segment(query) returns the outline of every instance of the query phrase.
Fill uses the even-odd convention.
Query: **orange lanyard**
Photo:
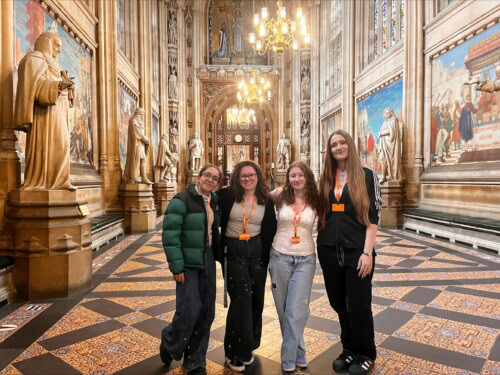
[[[243,225],[243,232],[246,233],[247,224],[253,217],[256,210],[257,200],[257,199],[254,195],[254,200],[252,208],[251,213],[247,221],[245,203],[244,198],[241,204],[242,205]]]
[[[343,182],[344,183],[340,185],[338,182],[339,178],[338,174],[336,175],[335,194],[337,201],[340,201],[341,195],[344,187],[347,182],[347,175],[345,178]]]
[[[294,227],[295,237],[297,236],[298,228],[299,222],[300,224],[301,217],[305,209],[306,205],[305,204],[299,216],[296,213],[296,207],[294,203],[293,205],[294,221]]]

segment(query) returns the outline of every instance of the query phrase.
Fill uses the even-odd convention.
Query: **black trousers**
[[[377,355],[375,345],[373,316],[371,308],[372,296],[372,279],[375,266],[375,257],[373,261],[373,268],[371,273],[364,278],[358,276],[359,270],[356,269],[362,250],[352,249],[347,249],[340,247],[318,245],[318,257],[323,272],[327,294],[331,305],[338,315],[341,328],[341,341],[344,349],[348,350],[356,355],[361,355],[375,361]]]
[[[264,306],[265,285],[267,274],[267,264],[263,264],[261,260],[262,248],[259,235],[247,241],[243,240],[228,238],[226,242],[227,246],[227,285],[230,301],[226,324],[224,343],[225,353],[229,359],[239,361],[247,361],[251,359],[252,351],[260,347],[262,328],[262,314]]]
[[[202,366],[206,366],[206,360],[211,326],[215,316],[216,278],[216,267],[213,252],[210,247],[205,253],[206,269],[184,269],[185,284],[176,283],[176,311],[171,323],[162,330],[161,343],[174,360],[179,360],[184,356],[184,367],[187,372]]]

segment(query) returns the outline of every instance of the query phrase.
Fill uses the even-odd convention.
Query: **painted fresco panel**
[[[444,165],[493,161],[500,161],[500,93],[488,93],[477,91],[477,84],[467,84],[478,80],[500,80],[500,24],[496,26],[482,33],[432,61],[432,93],[430,131],[431,164],[436,165]]]
[[[401,117],[403,90],[402,79],[400,79],[372,94],[358,103],[357,132],[357,145],[359,154],[363,165],[375,170],[382,170],[379,151],[380,140],[378,136],[384,121],[383,111],[388,107],[392,108],[394,113],[402,125]]]
[[[262,0],[211,0],[211,4],[209,10],[209,34],[210,56],[210,64],[222,64],[226,65],[231,64],[264,65],[268,65],[268,59],[267,55],[261,56],[254,52],[248,40],[248,36],[250,32],[254,32],[253,19],[254,11],[259,14],[262,7],[267,7],[267,4]]]
[[[135,98],[126,91],[124,87],[120,85],[119,88],[119,101],[120,113],[119,136],[119,145],[120,161],[120,165],[123,171],[125,170],[126,158],[127,153],[128,131],[128,126],[130,118],[132,117],[136,108],[136,102]]]
[[[94,143],[92,93],[92,55],[83,48],[47,13],[33,0],[15,0],[14,5],[14,27],[15,39],[14,54],[15,58],[14,77],[14,90],[17,90],[17,66],[26,53],[32,51],[37,37],[44,31],[50,31],[59,35],[62,41],[61,52],[57,58],[61,69],[66,70],[70,77],[74,77],[75,87],[74,107],[70,109],[70,116],[69,127],[71,139],[70,148],[70,157],[72,163],[94,164],[93,147]],[[24,161],[26,142],[26,134],[18,131],[18,150],[22,163]]]

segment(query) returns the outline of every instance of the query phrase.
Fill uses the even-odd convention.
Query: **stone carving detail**
[[[308,55],[307,57],[302,59],[301,64],[301,85],[300,83],[301,91],[301,101],[309,101],[311,98],[311,93],[310,70],[310,58]]]
[[[178,152],[178,125],[177,112],[175,111],[170,111],[169,114],[169,144],[170,150],[173,154],[177,154]]]
[[[187,58],[187,66],[190,67],[192,66],[192,58],[193,57],[189,56]]]
[[[382,163],[382,177],[380,181],[382,183],[387,181],[387,177],[398,182],[402,180],[401,163],[402,163],[401,138],[398,119],[394,114],[392,108],[386,108],[384,111],[384,121],[378,136],[380,140],[379,152],[380,154],[380,160]]]
[[[204,153],[204,146],[202,141],[200,138],[198,133],[195,133],[193,137],[190,140],[188,144],[189,152],[189,169],[192,171],[199,171],[201,167],[201,161],[203,157]]]
[[[289,166],[291,149],[291,143],[290,139],[283,134],[281,139],[279,141],[277,147],[277,160],[278,170],[287,170]]]
[[[14,123],[16,130],[27,132],[27,142],[25,176],[23,190],[48,189],[58,189],[77,190],[70,182],[70,136],[68,128],[68,118],[69,108],[73,106],[74,88],[74,83],[60,67],[56,59],[63,43],[57,34],[49,32],[44,32],[35,40],[34,51],[27,53],[19,64],[18,74],[17,95],[15,104]]]
[[[301,123],[300,127],[301,131],[300,133],[301,137],[301,141],[300,150],[301,154],[309,154],[310,150],[310,112],[311,111],[307,110],[301,113]]]
[[[168,90],[168,98],[170,99],[177,100],[178,98],[177,72],[176,63],[173,63],[169,64],[169,69]]]
[[[163,134],[159,145],[157,161],[157,167],[161,168],[160,171],[160,181],[167,181],[167,178],[174,167],[177,163],[177,157],[171,153],[167,143],[167,134]]]
[[[193,18],[192,13],[192,3],[190,0],[187,4],[185,12],[185,21],[187,29],[192,27],[192,22]]]
[[[252,70],[256,69],[255,67],[249,67],[241,65],[235,66],[225,66],[209,65],[205,65],[198,68],[197,75],[198,78],[211,78],[209,77],[226,78],[243,77],[250,78],[252,75]],[[275,68],[271,66],[265,66],[257,68],[257,74],[257,75],[266,78],[279,79],[281,76],[280,72]]]
[[[146,176],[147,164],[147,155],[149,151],[149,141],[146,137],[144,131],[144,118],[145,110],[142,108],[137,108],[133,116],[129,121],[128,132],[127,155],[124,177],[125,182],[130,184],[139,183],[152,184]],[[139,174],[141,177],[141,181],[139,181]]]
[[[187,78],[187,81],[188,87],[192,87],[192,78],[190,74],[189,74]]]
[[[177,43],[177,12],[175,8],[170,10],[169,9],[168,26],[168,44],[176,45]]]
[[[186,44],[189,49],[192,45],[192,39],[191,35],[188,35],[186,39]]]
[[[206,106],[211,99],[221,90],[228,85],[226,84],[220,84],[211,83],[204,85],[203,94],[204,92],[204,105]]]

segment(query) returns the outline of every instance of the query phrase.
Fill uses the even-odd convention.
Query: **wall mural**
[[[500,24],[476,36],[432,61],[432,97],[430,138],[431,152],[431,164],[436,165],[444,165],[477,162],[496,161],[500,160],[500,92],[492,93],[476,91],[477,84],[468,85],[469,82],[500,79]]]
[[[209,34],[210,64],[228,64],[268,65],[268,59],[267,55],[261,56],[254,52],[248,40],[248,36],[250,32],[254,32],[253,19],[253,13],[260,13],[260,9],[268,5],[262,0],[211,0],[209,11]]]
[[[119,101],[120,113],[119,136],[119,145],[120,161],[120,165],[123,171],[125,170],[126,158],[127,152],[128,130],[128,126],[130,118],[132,117],[136,108],[136,101],[134,97],[129,93],[126,90],[121,84],[119,87]]]
[[[400,127],[401,125],[401,115],[403,92],[403,86],[402,79],[400,79],[377,91],[358,103],[357,134],[358,150],[363,165],[375,170],[381,170],[382,166],[380,160],[380,144],[379,133],[382,127],[384,120],[384,109],[391,107],[395,115],[399,120]]]
[[[26,53],[33,51],[35,40],[43,31],[49,31],[59,35],[62,42],[61,52],[58,58],[59,65],[67,72],[69,77],[74,77],[75,89],[74,107],[69,109],[70,117],[69,121],[71,141],[70,146],[70,159],[72,163],[94,164],[94,145],[92,94],[92,55],[76,42],[60,25],[33,0],[15,0],[13,5],[14,9],[15,56],[14,69],[14,93],[17,88],[17,66]],[[24,162],[26,139],[26,134],[22,132],[16,132],[18,136],[18,151],[22,162]]]

